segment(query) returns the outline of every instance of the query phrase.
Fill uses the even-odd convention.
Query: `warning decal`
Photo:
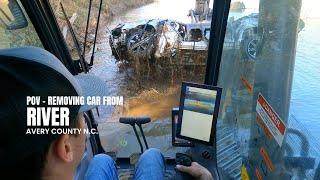
[[[251,83],[245,78],[243,77],[245,76],[241,76],[240,78],[243,84],[246,88],[248,92],[252,94],[253,92],[253,87]]]
[[[246,167],[243,165],[242,164],[241,171],[241,179],[244,180],[250,180]]]
[[[281,147],[284,137],[286,129],[286,126],[278,115],[272,108],[269,104],[261,94],[259,94],[258,97],[256,109],[257,115],[265,124],[265,125],[271,133],[280,147]]]
[[[264,131],[266,136],[269,140],[271,140],[273,136],[272,135],[268,128],[265,124],[261,119],[259,115],[258,116],[257,114],[256,119],[257,122]]]
[[[261,147],[259,152],[266,164],[266,165],[270,171],[271,173],[274,169],[274,167],[272,162],[266,150],[262,147]]]
[[[263,180],[262,176],[259,170],[256,168],[255,171],[256,176],[258,180]]]

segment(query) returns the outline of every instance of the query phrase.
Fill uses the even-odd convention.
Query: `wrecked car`
[[[145,60],[165,58],[174,58],[179,56],[179,51],[183,49],[188,49],[188,48],[205,51],[207,48],[207,40],[203,41],[202,32],[192,31],[194,30],[188,31],[189,25],[175,21],[166,19],[153,19],[151,20],[145,20],[129,23],[119,25],[111,31],[109,41],[112,51],[112,53],[118,61],[126,61],[129,63],[137,58]]]
[[[122,24],[120,24],[111,31],[110,38],[110,44],[113,54],[117,61],[125,62],[129,64],[139,61],[139,64],[149,64],[150,63],[159,62],[158,60],[170,59],[170,63],[181,65],[205,65],[209,43],[211,22],[209,21],[202,21],[195,23],[186,24],[172,20],[164,19],[152,19],[150,20],[146,20]],[[259,14],[253,13],[236,20],[229,19],[224,42],[224,49],[238,49],[242,54],[244,59],[254,61],[256,57],[259,39],[257,30]]]
[[[147,61],[153,59],[153,60],[164,59],[171,59],[173,64],[188,65],[205,65],[204,59],[206,58],[210,31],[210,22],[191,24],[186,24],[172,20],[164,19],[154,19],[150,20],[146,20],[124,24],[120,24],[111,31],[109,41],[112,51],[112,53],[118,61],[125,61],[129,64],[137,58]]]

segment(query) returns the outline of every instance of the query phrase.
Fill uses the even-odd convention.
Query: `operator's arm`
[[[211,174],[207,169],[196,162],[192,162],[191,166],[187,167],[188,166],[177,165],[176,167],[179,171],[184,172],[189,174],[198,180],[213,180],[213,178]]]

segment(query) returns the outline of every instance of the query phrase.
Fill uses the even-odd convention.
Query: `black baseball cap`
[[[73,76],[59,60],[53,55],[47,51],[40,48],[29,47],[19,48],[4,49],[0,50],[0,81],[1,85],[0,104],[0,162],[5,164],[23,160],[31,154],[42,150],[54,141],[59,135],[50,134],[34,135],[26,134],[27,126],[27,111],[26,96],[39,96],[44,100],[49,96],[107,96],[107,90],[106,83],[94,76],[86,74],[82,74]],[[85,104],[83,105],[71,105],[67,106],[70,112],[69,117],[71,126],[75,125],[76,118],[78,113],[87,111],[95,107],[90,105]],[[44,102],[41,106],[45,107],[47,106]]]

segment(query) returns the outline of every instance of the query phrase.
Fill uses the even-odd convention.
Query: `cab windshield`
[[[209,84],[221,87],[222,93],[216,133],[216,145],[217,165],[223,174],[232,179],[239,179],[248,176],[253,179],[320,179],[320,155],[319,132],[320,124],[317,120],[320,115],[320,65],[319,53],[320,29],[319,1],[313,0],[285,0],[281,1],[269,0],[231,0],[229,12],[225,18],[226,22],[222,52],[218,52],[212,56],[219,40],[214,33],[219,33],[220,21],[210,22],[215,13],[213,0],[168,0],[148,1],[144,4],[128,1],[109,0],[104,2],[99,31],[95,38],[95,29],[97,21],[97,13],[100,1],[92,0],[92,14],[88,29],[88,39],[85,43],[86,23],[89,7],[89,1],[85,0],[70,1],[64,0],[49,0],[51,7],[74,60],[79,59],[62,9],[62,5],[82,49],[85,61],[90,62],[91,52],[95,52],[95,61],[89,73],[97,76],[106,82],[110,96],[123,97],[123,104],[101,107],[93,111],[98,128],[102,146],[106,152],[115,152],[117,157],[128,157],[141,149],[131,126],[119,123],[119,118],[125,116],[150,116],[152,121],[142,126],[149,146],[160,149],[166,157],[173,158],[177,152],[185,152],[189,147],[176,147],[172,145],[172,109],[179,106],[181,82],[185,81],[203,84],[206,79],[213,79]],[[20,2],[13,5],[11,0],[0,0],[0,48],[6,48],[30,46],[42,47],[41,41]],[[22,9],[20,14],[12,13],[16,5]],[[94,50],[92,44],[97,37],[97,44]],[[214,163],[210,157],[205,160]]]
[[[100,77],[107,83],[111,95],[124,97],[124,105],[109,107],[99,112],[99,131],[101,141],[106,151],[115,151],[119,157],[128,157],[134,151],[140,150],[131,127],[118,122],[120,116],[148,116],[152,117],[152,123],[145,125],[145,133],[150,146],[159,148],[168,156],[172,156],[176,149],[171,146],[171,108],[179,106],[180,82],[185,81],[203,83],[205,76],[205,67],[207,63],[208,46],[210,37],[210,25],[212,9],[214,2],[210,1],[209,7],[206,11],[206,17],[194,16],[196,8],[196,1],[173,1],[161,0],[121,13],[113,11],[114,18],[103,16],[101,23],[96,52],[96,61],[90,72]],[[305,0],[289,4],[264,1],[237,1],[231,1],[225,35],[219,76],[217,85],[223,88],[223,94],[219,122],[223,127],[227,124],[228,131],[239,130],[244,137],[231,133],[234,137],[230,141],[234,142],[235,147],[248,148],[244,143],[255,137],[251,131],[256,121],[255,117],[257,97],[260,92],[289,128],[296,123],[303,124],[299,127],[307,126],[312,136],[318,137],[315,120],[319,115],[317,108],[319,100],[318,84],[317,58],[314,58],[317,53],[317,37],[315,32],[319,30],[317,10],[312,4],[312,0]],[[153,55],[160,57],[149,61],[144,60],[150,58],[137,53],[147,49],[151,45],[145,43],[137,48],[135,36],[130,39],[133,44],[125,42],[126,47],[134,47],[130,53],[138,56],[140,60],[128,56],[122,57],[121,51],[115,44],[121,42],[121,37],[141,32],[137,28],[147,30],[143,37],[149,37],[155,33],[159,24],[166,24],[169,31],[177,29],[172,38],[178,34],[180,47],[175,49],[173,44],[167,51],[159,49]],[[62,1],[71,20],[75,15],[74,26],[79,36],[80,42],[83,42],[84,28],[79,27],[88,6],[86,2],[76,4]],[[57,17],[61,10],[53,0],[51,4]],[[64,18],[58,17],[59,24],[62,30],[65,24]],[[124,29],[129,30],[131,34],[120,34]],[[67,8],[72,5],[80,6],[84,8]],[[107,3],[106,7],[113,9],[112,4]],[[132,64],[127,62],[130,58],[135,59]],[[281,18],[274,16],[275,11]],[[271,64],[263,64],[266,60]],[[307,71],[304,67],[311,67]],[[238,165],[243,161],[238,160]]]
[[[190,12],[195,10],[196,1],[168,1],[164,0],[142,4],[134,3],[130,6],[125,8],[125,13],[116,11],[121,6],[129,6],[125,3],[116,5],[109,1],[105,2],[97,37],[97,45],[94,64],[90,72],[102,78],[108,84],[110,96],[123,96],[124,104],[120,106],[111,106],[99,109],[99,114],[96,118],[99,124],[98,128],[101,142],[106,151],[116,152],[117,157],[128,157],[140,149],[132,128],[119,122],[119,118],[123,116],[151,116],[152,122],[144,126],[144,130],[149,146],[161,149],[165,156],[174,157],[177,150],[171,144],[171,110],[179,105],[180,85],[182,81],[204,83],[208,46],[208,32],[210,32],[210,20],[212,12],[213,1],[205,6],[202,17],[197,17],[201,23],[195,23]],[[50,2],[61,30],[72,52],[73,47],[69,31],[65,31],[66,21],[62,14],[61,4],[63,5],[81,45],[84,41],[85,29],[85,22],[88,13],[89,1],[60,1],[61,3],[51,0]],[[130,33],[125,49],[129,49],[129,46],[135,47],[140,44],[136,40],[134,34],[139,34],[144,28],[146,32],[143,36],[150,40],[137,48],[133,48],[131,52],[124,52],[112,46],[111,39],[115,43],[120,41],[116,34],[117,27],[127,28]],[[99,2],[94,0],[92,4],[92,12],[89,25],[86,59],[89,63],[92,50],[92,43],[97,17]],[[167,37],[168,43],[163,49],[153,49],[151,53],[147,52],[151,45],[151,40],[160,30],[160,25],[164,25],[168,32],[163,36],[158,36],[159,40]],[[183,42],[183,50],[178,48],[179,42]],[[125,57],[118,57],[124,54],[129,55]],[[133,57],[138,56],[140,62]],[[129,34],[123,34],[120,36],[129,36]],[[152,58],[158,54],[159,58]]]

